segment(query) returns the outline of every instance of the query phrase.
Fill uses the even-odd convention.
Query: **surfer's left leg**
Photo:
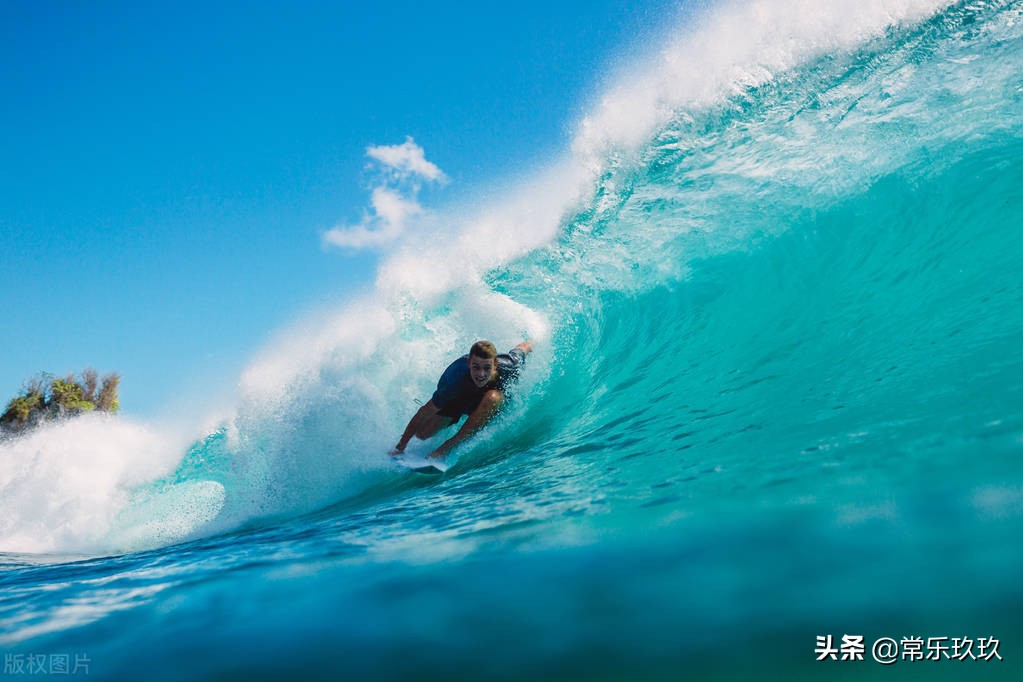
[[[410,421],[399,441],[391,454],[395,455],[404,452],[406,446],[413,436],[425,440],[433,436],[440,430],[449,426],[458,419],[441,413],[432,400],[420,408]]]
[[[441,430],[448,427],[456,421],[453,417],[440,414],[435,415],[424,418],[418,426],[414,435],[421,440],[425,440],[432,437]]]

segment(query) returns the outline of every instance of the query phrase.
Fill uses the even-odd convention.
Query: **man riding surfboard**
[[[442,459],[457,445],[468,438],[485,425],[496,413],[503,402],[506,385],[517,376],[533,345],[525,340],[505,354],[498,354],[495,345],[482,339],[473,344],[468,354],[452,362],[443,373],[431,400],[420,408],[410,421],[391,455],[401,454],[413,436],[424,440],[457,422],[465,415],[469,417],[455,434],[429,454],[429,458]]]

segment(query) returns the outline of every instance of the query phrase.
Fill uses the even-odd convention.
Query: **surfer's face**
[[[496,377],[497,372],[496,367],[496,359],[485,359],[474,356],[470,356],[469,361],[470,374],[474,384],[481,388],[487,384]]]

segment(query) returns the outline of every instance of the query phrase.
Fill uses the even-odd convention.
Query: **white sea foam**
[[[171,471],[180,459],[185,443],[181,440],[129,420],[100,415],[86,415],[77,419],[45,426],[23,437],[0,442],[0,551],[29,553],[102,551],[107,530],[136,487]]]

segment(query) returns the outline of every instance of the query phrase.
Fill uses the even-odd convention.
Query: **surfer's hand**
[[[395,448],[389,452],[390,457],[391,456],[395,456],[403,454],[404,450],[403,449]]]

